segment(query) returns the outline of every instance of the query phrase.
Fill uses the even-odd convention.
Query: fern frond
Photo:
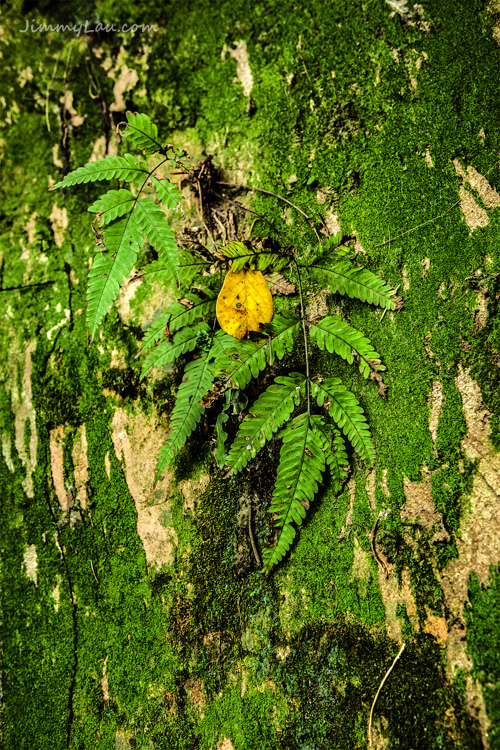
[[[174,361],[177,358],[183,354],[194,350],[198,343],[200,336],[210,330],[208,326],[205,322],[201,322],[193,326],[188,327],[178,331],[171,342],[164,340],[160,342],[145,360],[141,374],[141,380],[147,376],[153,367],[159,367]]]
[[[178,301],[168,308],[171,316],[169,322],[169,330],[173,332],[181,328],[194,322],[196,318],[211,314],[215,311],[216,298],[211,290],[204,290],[208,297],[203,299],[192,293],[186,293],[185,298],[192,303],[192,307],[187,307]]]
[[[164,335],[165,327],[168,323],[170,316],[170,312],[167,310],[162,313],[156,318],[152,322],[151,326],[147,329],[141,342],[140,350],[136,356],[138,356],[150,350],[156,343],[162,339]]]
[[[110,190],[88,207],[87,211],[99,214],[98,219],[99,225],[103,226],[131,211],[136,200],[135,196],[127,189],[121,189],[117,190]]]
[[[224,429],[224,425],[229,419],[229,415],[227,412],[231,404],[231,397],[232,393],[231,389],[228,389],[225,394],[224,405],[222,411],[218,414],[215,426],[215,449],[214,453],[216,461],[220,469],[223,469],[225,465],[227,457],[227,451],[225,445],[228,435]]]
[[[319,416],[309,416],[306,412],[292,420],[278,435],[284,439],[280,454],[280,462],[269,512],[276,514],[274,525],[278,530],[278,536],[275,546],[263,550],[264,572],[268,573],[271,568],[280,561],[290,548],[296,532],[292,522],[300,526],[310,502],[314,499],[319,487],[326,462],[324,447],[324,436],[321,430],[323,418]]]
[[[182,198],[182,192],[173,184],[166,179],[161,180],[153,176],[151,180],[153,186],[155,189],[158,200],[170,210],[172,210],[179,203]]]
[[[157,471],[158,475],[164,472],[173,459],[176,453],[184,444],[196,427],[206,409],[200,402],[205,395],[211,390],[213,382],[212,369],[207,357],[207,353],[203,352],[202,357],[188,363],[185,368],[183,380],[179,387],[175,404],[170,421],[170,430],[167,441],[161,449],[159,454]]]
[[[179,251],[175,239],[173,231],[168,224],[166,216],[162,209],[149,198],[145,198],[137,201],[134,214],[137,218],[138,225],[144,233],[146,233],[151,244],[158,252],[159,260],[171,268],[176,278],[178,277],[179,257]]]
[[[244,340],[237,341],[233,338],[232,346],[217,363],[217,373],[230,378],[235,387],[242,389],[246,387],[252,378],[257,376],[269,364],[273,364],[276,359],[282,359],[286,353],[293,349],[294,339],[301,322],[295,317],[287,317],[277,314],[266,328],[269,334],[269,338],[256,342]]]
[[[106,250],[95,255],[92,266],[88,276],[87,299],[87,322],[92,338],[118,294],[120,287],[133,270],[139,248],[142,242],[142,237],[132,215],[129,215],[114,222],[103,229],[103,244]]]
[[[396,301],[392,298],[396,296],[396,291],[380,278],[364,267],[356,267],[347,259],[340,260],[336,257],[329,256],[314,261],[309,267],[326,273],[328,277],[331,293],[337,292],[342,295],[346,294],[351,297],[392,310],[396,309]],[[324,281],[324,274],[320,276]]]
[[[342,430],[360,456],[368,461],[369,465],[373,465],[375,457],[375,451],[365,416],[362,408],[354,395],[343,386],[339,378],[329,378],[320,383],[311,381],[311,393],[316,400],[319,406],[324,406],[335,422]]]
[[[311,340],[317,344],[319,348],[339,355],[351,365],[353,361],[353,353],[359,356],[359,370],[367,379],[371,370],[379,371],[387,369],[381,363],[378,353],[374,351],[370,341],[360,332],[350,326],[337,316],[328,316],[317,322],[310,322],[310,332]]]
[[[227,259],[232,259],[231,268],[231,272],[241,271],[247,264],[251,269],[263,271],[271,265],[275,271],[280,270],[290,262],[290,256],[265,250],[261,250],[253,246],[249,242],[245,243],[239,241],[232,241],[225,246],[219,248],[219,252],[223,254]]]
[[[234,475],[246,466],[249,460],[255,456],[265,443],[284,423],[289,417],[305,392],[306,379],[302,374],[293,373],[289,376],[280,376],[276,378],[274,383],[260,396],[241,424],[237,435],[228,455],[227,466],[231,468]]]
[[[78,184],[94,181],[117,179],[128,182],[133,181],[142,176],[144,178],[149,174],[148,169],[137,161],[130,153],[123,156],[107,156],[103,158],[89,163],[69,173],[58,183],[50,188],[53,190],[62,187],[66,187]]]
[[[157,152],[162,150],[162,146],[158,139],[158,134],[157,127],[149,118],[146,114],[128,112],[126,113],[128,124],[126,129],[122,134],[132,142],[139,148],[150,154]]]
[[[193,306],[189,308],[179,302],[175,302],[153,321],[151,326],[146,332],[141,343],[140,354],[148,351],[159,341],[163,338],[165,327],[168,326],[168,332],[173,333],[183,327],[193,323],[197,317],[201,317],[215,308],[215,298],[211,296],[207,299],[201,299],[195,295],[188,293],[185,297],[193,302]],[[206,292],[212,296],[212,291]]]
[[[320,438],[321,438],[325,455],[326,461],[330,469],[331,479],[334,493],[338,493],[341,491],[343,482],[347,479],[348,458],[345,447],[344,441],[338,430],[328,423],[319,425],[321,432]]]

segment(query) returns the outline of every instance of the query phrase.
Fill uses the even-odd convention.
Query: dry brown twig
[[[378,689],[372,704],[369,717],[368,736],[369,742],[369,746],[370,750],[373,746],[372,739],[372,724],[374,708],[380,693],[386,681],[393,669],[397,662],[400,658],[405,648],[406,644],[404,642],[401,648],[390,667],[383,678]]]

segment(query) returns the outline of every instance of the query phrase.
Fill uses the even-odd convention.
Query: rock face
[[[500,95],[498,9],[459,1],[353,4],[341,0],[251,4],[122,2],[99,0],[92,7],[44,2],[44,16],[12,9],[0,29],[3,175],[0,262],[1,351],[0,416],[2,490],[0,536],[1,745],[7,750],[81,748],[212,748],[241,750],[321,748],[500,748],[500,523],[499,134],[497,116]],[[404,298],[404,310],[382,316],[377,308],[333,295],[306,278],[303,295],[310,314],[339,313],[369,338],[386,365],[387,400],[354,369],[326,354],[311,363],[315,375],[341,377],[366,410],[378,455],[373,471],[352,460],[348,483],[337,497],[325,480],[289,555],[267,579],[256,562],[270,531],[269,507],[280,444],[273,441],[238,478],[229,478],[212,456],[215,403],[169,472],[155,481],[156,458],[167,433],[179,376],[175,368],[141,381],[138,354],[141,329],[172,301],[172,292],[146,279],[127,282],[91,346],[85,324],[86,278],[95,249],[87,206],[100,195],[99,184],[48,192],[63,174],[89,161],[128,150],[115,128],[127,110],[146,112],[158,125],[162,139],[190,152],[193,166],[218,171],[225,182],[272,192],[242,191],[237,200],[271,222],[304,262],[318,239],[304,215],[313,218],[320,238],[343,231],[362,263],[391,283]],[[184,214],[172,218],[177,232],[208,243],[204,208],[187,180],[181,183]],[[219,244],[247,229],[244,215],[218,203],[210,231]],[[280,311],[296,308],[299,299],[291,286],[274,300]],[[305,367],[299,346],[278,373]],[[368,720],[376,691],[404,642],[405,650],[387,679]],[[271,231],[259,220],[253,236]],[[87,34],[76,28],[88,12]]]

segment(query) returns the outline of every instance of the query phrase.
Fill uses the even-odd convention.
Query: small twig
[[[310,403],[310,382],[309,361],[307,339],[306,321],[304,308],[302,286],[301,282],[300,269],[295,257],[292,258],[296,269],[298,281],[301,315],[303,331],[306,372],[306,387],[307,405],[308,415],[310,415],[311,408]]]
[[[370,544],[372,553],[377,563],[384,571],[387,579],[389,575],[389,571],[387,565],[383,559],[379,557],[376,551],[375,544],[376,535],[379,522],[382,515],[380,512],[375,522],[374,526],[370,535]]]
[[[261,563],[260,558],[258,553],[253,535],[252,528],[252,513],[251,500],[249,504],[248,523],[248,532],[255,559],[260,569]]]
[[[93,564],[92,559],[90,561],[91,568],[95,579],[98,584],[99,584],[99,581],[95,572]]]
[[[460,200],[455,203],[443,213],[404,232],[384,242],[374,246],[374,248],[381,247],[414,231],[443,217],[459,204]]]
[[[368,729],[369,741],[369,747],[372,748],[372,724],[374,708],[376,704],[378,698],[383,686],[403,652],[405,648],[406,644],[404,642],[400,650],[389,669],[382,680],[376,694],[371,707],[369,718],[369,725]]]
[[[266,194],[270,195],[286,203],[292,207],[300,213],[307,221],[309,225],[315,233],[319,243],[321,244],[321,239],[313,223],[310,223],[315,220],[310,217],[301,209],[289,200],[271,191],[251,186],[248,186],[247,189],[257,191]]]

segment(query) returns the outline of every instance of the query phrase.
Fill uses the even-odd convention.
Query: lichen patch
[[[2,433],[1,438],[2,450],[2,454],[5,462],[10,472],[14,472],[15,468],[12,460],[11,453],[11,441],[10,436],[6,433]]]
[[[63,450],[64,430],[64,426],[59,426],[50,430],[50,436],[49,440],[50,452],[51,471],[55,492],[64,518],[69,510],[69,498],[64,484],[63,461]]]
[[[36,545],[32,544],[27,546],[24,552],[23,559],[24,569],[26,577],[37,585],[37,570],[38,566]]]
[[[73,127],[79,127],[84,122],[84,117],[80,116],[77,112],[73,105],[73,93],[67,89],[61,97],[60,101],[63,105],[66,111],[70,114],[71,123]]]
[[[440,413],[443,401],[443,387],[441,381],[435,381],[433,384],[430,399],[430,411],[429,428],[434,445],[437,437],[437,432],[439,413]]]
[[[84,423],[79,429],[76,434],[73,446],[72,456],[74,468],[75,488],[76,497],[80,505],[84,510],[87,506],[87,501],[86,484],[89,478],[88,469],[87,449],[86,428]]]
[[[60,248],[64,241],[64,235],[69,223],[66,207],[60,208],[54,203],[51,213],[49,217],[51,221],[56,245]]]
[[[130,68],[126,65],[122,64],[117,80],[115,82],[113,89],[113,93],[115,100],[110,106],[109,108],[111,112],[124,112],[126,109],[124,94],[129,91],[135,86],[139,79],[138,75],[136,70]],[[115,75],[115,70],[110,70],[107,76],[113,79]]]
[[[459,190],[460,205],[465,221],[471,232],[480,227],[486,227],[489,223],[489,218],[486,210],[477,203],[471,193],[461,186]]]
[[[325,224],[328,230],[330,236],[338,234],[342,232],[341,225],[337,214],[330,210],[326,212],[325,217]]]
[[[496,208],[500,206],[500,195],[488,182],[485,177],[478,172],[475,168],[470,165],[467,168],[467,179],[470,185],[479,195],[483,204],[488,208]]]
[[[60,575],[56,575],[56,584],[54,588],[51,593],[51,595],[54,601],[54,608],[56,612],[59,610],[60,602],[60,593],[61,579]]]
[[[404,490],[406,501],[401,508],[400,515],[403,523],[416,523],[425,528],[429,528],[442,521],[442,515],[435,509],[432,496],[431,477],[429,472],[421,482],[413,482],[404,476]]]
[[[196,501],[208,486],[210,479],[208,474],[204,474],[196,480],[192,480],[190,479],[179,482],[178,487],[184,498],[183,508],[185,512],[188,511],[194,515]]]
[[[135,503],[137,514],[137,531],[143,545],[148,565],[160,566],[164,564],[170,565],[173,561],[177,544],[177,536],[174,528],[168,525],[167,520],[170,514],[170,502],[165,499],[170,485],[170,475],[166,473],[163,478],[153,485],[158,453],[165,439],[165,431],[157,426],[154,419],[149,419],[143,414],[129,415],[119,407],[115,412],[112,422],[112,439],[118,461],[124,459],[126,480]]]
[[[241,40],[237,42],[236,41],[234,49],[229,50],[230,55],[236,60],[236,75],[235,82],[238,81],[241,83],[243,90],[244,97],[249,97],[250,94],[253,87],[253,76],[250,68],[247,49],[245,41]]]
[[[104,660],[101,681],[101,686],[104,702],[108,703],[110,698],[109,693],[109,683],[107,673],[108,656],[107,654]]]
[[[33,497],[32,473],[36,465],[36,457],[38,441],[35,413],[32,401],[32,390],[31,381],[32,367],[31,356],[36,347],[36,339],[27,344],[24,353],[24,366],[21,389],[14,386],[11,395],[12,407],[15,417],[15,446],[18,454],[26,470],[26,476],[23,482],[23,487],[28,497]],[[30,422],[29,452],[26,451],[25,440],[26,421]],[[12,383],[16,383],[16,378],[12,376]]]

